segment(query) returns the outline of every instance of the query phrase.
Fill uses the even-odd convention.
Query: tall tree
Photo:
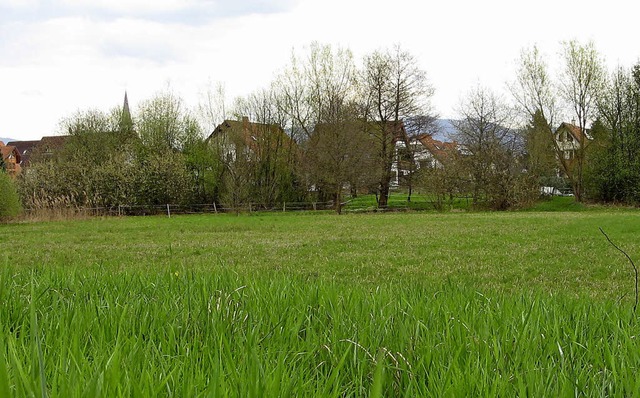
[[[383,207],[387,206],[392,175],[391,169],[396,150],[395,143],[400,140],[409,142],[406,136],[399,127],[403,120],[418,116],[428,115],[432,113],[429,101],[434,92],[433,87],[428,83],[425,71],[420,68],[417,60],[414,56],[397,45],[390,50],[384,51],[377,51],[365,57],[362,75],[364,96],[362,100],[362,106],[368,119],[375,123],[377,127],[372,131],[376,139],[379,162],[379,206]]]
[[[296,177],[300,159],[300,149],[295,140],[285,133],[282,127],[287,125],[288,117],[277,105],[277,92],[272,88],[257,91],[244,98],[236,100],[234,112],[239,119],[245,117],[252,122],[249,126],[253,132],[251,153],[253,158],[252,165],[253,169],[252,194],[253,200],[267,207],[271,207],[284,201],[297,201],[300,197],[299,184]]]
[[[334,201],[334,208],[337,213],[341,214],[343,203],[343,188],[349,184],[355,192],[358,186],[367,186],[376,180],[375,174],[367,172],[376,166],[374,148],[368,124],[354,115],[348,108],[343,108],[343,115],[334,115],[331,122],[319,124],[315,130],[309,141],[303,164],[311,183],[322,191],[330,194]]]
[[[371,146],[371,140],[363,135],[363,128],[369,125],[357,122],[367,118],[360,101],[361,91],[353,56],[349,50],[313,43],[305,57],[294,56],[286,72],[277,79],[277,93],[275,97],[277,105],[288,117],[288,128],[306,152],[305,165],[302,169],[303,179],[320,190],[320,196],[328,195],[333,198],[339,212],[343,187],[350,184],[354,186],[363,183],[367,174],[377,174],[357,160],[370,159],[367,146]],[[352,169],[346,171],[348,163]]]
[[[628,69],[621,67],[617,68],[606,81],[604,89],[598,99],[598,112],[600,123],[592,129],[594,144],[588,153],[587,178],[589,185],[589,196],[597,200],[632,203],[640,203],[640,146],[640,64],[636,64],[633,68]]]
[[[596,101],[602,90],[605,73],[604,63],[592,42],[581,44],[576,41],[563,42],[563,58],[565,65],[560,77],[560,95],[572,110],[577,119],[578,127],[582,133],[577,138],[579,142],[575,157],[571,179],[575,197],[578,202],[583,200],[585,156],[589,142],[587,134],[587,126],[595,120]]]
[[[511,91],[522,111],[532,120],[538,112],[548,123],[548,135],[554,137],[553,142],[557,160],[560,168],[570,181],[576,200],[581,201],[583,197],[583,188],[585,156],[589,141],[586,133],[587,127],[595,119],[594,107],[597,96],[602,86],[604,69],[602,61],[592,42],[583,45],[575,41],[562,42],[563,47],[561,58],[563,65],[562,71],[555,79],[549,74],[547,65],[536,47],[522,52],[515,83],[511,84]],[[580,132],[577,137],[578,147],[574,157],[569,159],[563,156],[563,148],[555,138],[555,131],[560,113],[572,115]]]
[[[555,144],[553,135],[549,133],[549,124],[543,115],[542,111],[538,110],[534,114],[530,124],[526,127],[524,136],[527,159],[527,171],[538,179],[541,185],[546,186],[554,186],[558,185],[556,181],[556,172],[557,166]]]

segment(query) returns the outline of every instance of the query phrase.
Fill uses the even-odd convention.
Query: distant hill
[[[452,141],[456,131],[453,123],[454,121],[450,119],[438,119],[436,122],[437,127],[437,131],[433,134],[433,138],[442,141]]]
[[[0,141],[1,141],[5,144],[6,144],[10,141],[16,141],[15,139],[9,138],[0,137]]]

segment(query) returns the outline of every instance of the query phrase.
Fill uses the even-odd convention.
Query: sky
[[[153,0],[0,0],[0,136],[21,140],[39,139],[43,136],[60,134],[59,122],[79,110],[98,109],[106,111],[121,104],[126,90],[132,110],[158,92],[169,89],[195,109],[206,91],[218,82],[224,83],[228,101],[269,85],[275,74],[286,66],[293,51],[303,52],[312,41],[351,49],[357,60],[368,53],[398,44],[416,57],[436,90],[431,103],[441,118],[454,118],[461,100],[474,86],[481,85],[507,96],[506,83],[514,79],[517,61],[522,50],[537,44],[554,71],[563,41],[576,39],[581,42],[593,41],[611,69],[619,65],[630,67],[640,60],[640,29],[633,6],[626,0],[593,1],[587,0],[539,0],[535,2],[490,0]]]

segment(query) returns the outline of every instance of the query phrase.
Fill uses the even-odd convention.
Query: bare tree
[[[587,135],[587,126],[593,122],[597,96],[601,89],[604,75],[603,63],[592,42],[583,45],[575,41],[563,42],[562,60],[564,67],[557,79],[552,79],[537,47],[522,52],[516,82],[509,87],[521,110],[527,115],[529,120],[534,120],[537,114],[547,121],[548,125],[547,131],[552,140],[559,166],[562,171],[570,180],[576,200],[581,201],[583,196],[585,154],[590,142]],[[578,142],[574,156],[569,158],[564,156],[563,149],[554,135],[559,116],[563,109],[574,115],[579,131],[576,138]]]
[[[401,140],[408,141],[406,134],[399,126],[403,121],[412,117],[427,115],[432,113],[429,101],[434,92],[432,86],[428,83],[425,72],[419,67],[417,59],[413,55],[396,45],[392,49],[383,52],[377,51],[365,57],[362,78],[365,96],[361,99],[366,116],[377,126],[373,131],[378,149],[378,155],[380,164],[379,187],[379,206],[383,207],[387,206],[392,175],[391,169],[396,150],[395,143]]]
[[[197,107],[197,114],[200,122],[204,130],[209,133],[213,131],[219,124],[227,118],[226,93],[226,89],[224,83],[220,82],[216,82],[215,85],[210,84],[200,96],[200,101]]]
[[[463,155],[460,160],[469,179],[474,206],[486,201],[492,208],[500,210],[505,209],[517,204],[522,196],[528,197],[528,189],[523,191],[520,186],[521,181],[519,177],[523,175],[523,166],[521,159],[523,144],[519,133],[514,127],[514,111],[504,103],[502,99],[488,89],[478,86],[470,92],[460,105],[459,111],[460,117],[454,124],[457,131],[456,138],[463,147]]]
[[[272,88],[259,90],[244,98],[240,98],[236,100],[233,111],[238,118],[247,122],[243,128],[250,132],[250,152],[253,160],[251,164],[253,168],[252,195],[253,199],[268,207],[272,206],[283,201],[294,201],[300,198],[296,173],[300,159],[300,149],[293,138],[285,132],[282,126],[287,126],[289,118],[278,106],[277,93]]]
[[[594,121],[597,97],[602,90],[605,74],[605,70],[603,61],[592,42],[583,45],[575,41],[563,42],[563,57],[565,66],[560,78],[560,93],[563,99],[572,110],[576,117],[581,134],[577,137],[579,145],[576,152],[571,178],[575,197],[577,201],[583,201],[585,154],[589,143],[587,135],[587,125]]]
[[[319,124],[310,139],[303,163],[312,183],[322,191],[329,193],[333,197],[336,212],[340,215],[343,205],[343,190],[346,185],[355,185],[366,186],[375,180],[375,174],[366,172],[375,166],[375,155],[367,123],[358,118],[346,108],[341,116],[335,116],[332,122]]]

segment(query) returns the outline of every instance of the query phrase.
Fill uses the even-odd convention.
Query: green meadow
[[[571,209],[585,211],[536,211],[497,213],[371,213],[335,215],[330,213],[223,215],[112,218],[0,225],[0,396],[101,397],[247,397],[326,396],[330,397],[593,396],[640,396],[640,322],[635,311],[634,270],[625,257],[608,243],[599,228],[634,259],[640,259],[640,213],[632,209]]]

